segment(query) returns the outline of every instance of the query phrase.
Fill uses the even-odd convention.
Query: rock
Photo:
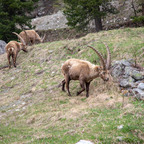
[[[91,142],[86,140],[81,140],[75,144],[95,144]]]
[[[134,68],[130,67],[126,67],[125,70],[125,74],[130,76],[136,80],[140,80],[144,79],[144,75],[143,72],[139,71]]]
[[[122,76],[125,72],[125,68],[127,67],[126,71],[130,71],[128,70],[132,68],[131,67],[133,64],[134,63],[132,59],[126,60],[122,59],[124,60],[116,61],[112,64],[112,76],[116,78]]]
[[[48,50],[49,55],[50,54],[53,53],[53,50]]]
[[[115,61],[112,65],[112,69],[111,73],[114,78],[115,78],[114,81],[118,82],[120,87],[124,88],[127,92],[126,94],[125,92],[125,96],[129,96],[129,95],[137,97],[139,99],[144,99],[144,81],[143,83],[144,77],[144,71],[141,70],[135,67],[133,67],[134,63],[135,62],[131,59],[127,60],[125,60]]]
[[[27,124],[33,124],[35,121],[35,117],[34,117],[32,118],[31,118],[27,120]]]
[[[142,90],[144,90],[144,83],[139,83],[138,88]]]
[[[119,129],[119,130],[123,128],[123,125],[121,125],[116,128]]]
[[[122,141],[124,137],[123,136],[120,136],[116,137],[119,141]]]
[[[34,87],[30,90],[33,92],[37,91],[36,90],[36,87]]]
[[[127,60],[123,59],[119,61],[115,61],[114,64],[111,65],[122,65],[126,67],[126,66],[129,67],[133,65],[134,63],[133,59],[129,59]]]
[[[125,79],[121,79],[120,82],[120,86],[125,88],[134,87],[135,86],[134,81],[135,80],[131,77],[129,77]]]
[[[2,40],[0,40],[0,55],[6,52],[5,51],[6,42]]]
[[[135,93],[135,97],[139,98],[140,99],[144,99],[144,90],[138,89],[140,88],[136,88],[134,89],[133,90],[134,95]]]
[[[58,11],[58,12],[51,15],[47,15],[42,17],[39,17],[34,19],[33,18],[31,24],[36,27],[34,28],[37,30],[44,30],[55,29],[66,28],[68,27],[66,23],[67,23],[67,20],[65,16],[62,11]]]
[[[112,67],[112,75],[115,79],[116,78],[122,75],[124,69],[125,68],[119,65],[116,65]]]
[[[14,110],[17,111],[17,112],[21,110],[19,109]]]
[[[14,77],[9,78],[12,80],[13,80],[16,78]]]

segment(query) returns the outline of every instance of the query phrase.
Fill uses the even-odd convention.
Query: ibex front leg
[[[84,87],[85,82],[82,80],[80,80],[80,85],[82,89],[83,90],[78,91],[77,94],[78,95],[84,91],[85,89],[85,85]]]
[[[89,97],[89,90],[90,82],[86,82],[86,97]]]

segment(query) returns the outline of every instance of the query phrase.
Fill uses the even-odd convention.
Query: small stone
[[[142,90],[144,90],[144,83],[139,83],[138,88]]]
[[[27,120],[27,124],[33,124],[35,122],[35,118],[32,118]]]
[[[116,137],[119,141],[122,141],[124,137],[123,136],[120,136]]]
[[[134,88],[136,89],[133,89],[133,93],[134,92],[136,97],[140,99],[144,99],[144,91],[138,88]]]
[[[15,111],[20,111],[20,109],[16,109]]]
[[[30,90],[33,92],[37,91],[36,90],[36,87],[34,87]]]
[[[119,129],[119,130],[123,128],[123,125],[121,125],[116,128]]]
[[[23,102],[22,105],[25,105],[27,103]]]
[[[52,52],[53,54],[53,50],[52,50],[47,51],[51,54]]]
[[[11,77],[11,80],[14,80],[15,78],[16,77]]]
[[[75,144],[95,144],[91,142],[86,140],[81,140]]]

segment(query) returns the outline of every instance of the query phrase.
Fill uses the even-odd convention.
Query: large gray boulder
[[[112,66],[112,70],[111,73],[114,79],[114,81],[118,82],[120,87],[124,88],[122,89],[127,89],[128,91],[128,95],[131,95],[137,97],[139,99],[144,99],[144,70],[139,69],[135,67],[134,66],[134,61],[131,59],[127,60],[122,60],[113,62]]]
[[[127,60],[121,59],[123,60],[115,61],[112,63],[112,76],[115,78],[119,78],[119,77],[124,75],[125,71],[125,68],[130,68],[134,63],[135,62],[131,59]],[[126,75],[125,76],[126,78]]]
[[[0,55],[6,52],[5,51],[6,42],[2,40],[0,40]]]

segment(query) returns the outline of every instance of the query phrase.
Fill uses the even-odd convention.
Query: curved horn
[[[46,35],[45,33],[42,39],[41,37],[41,42],[43,42],[46,36]]]
[[[109,49],[108,45],[103,42],[104,46],[105,45],[107,52],[107,58],[106,65],[106,69],[109,69],[111,66],[111,56],[110,49]]]
[[[28,45],[30,41],[28,36],[25,30],[24,31],[24,32],[26,36],[26,42]]]
[[[102,55],[99,51],[94,48],[90,46],[87,47],[89,47],[95,51],[99,57],[102,63],[104,71],[106,68],[106,63],[105,65],[104,59]]]
[[[15,32],[11,32],[16,35],[17,35],[21,42],[22,43],[24,44],[22,45],[26,45],[25,41],[23,39],[20,35]]]

